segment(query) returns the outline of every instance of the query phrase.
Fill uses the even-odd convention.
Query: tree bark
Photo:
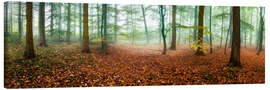
[[[159,9],[161,21],[160,20],[161,24],[161,33],[163,41],[163,50],[162,54],[165,55],[166,55],[166,40],[165,31],[164,18],[165,14],[164,13],[164,6],[163,5],[159,5]]]
[[[46,3],[42,2],[40,3],[39,4],[39,46],[43,46],[41,47],[46,46],[47,46],[46,42],[45,33],[45,4]]]
[[[172,7],[172,37],[171,48],[170,49],[172,50],[176,50],[176,25],[175,27],[176,19],[176,7],[174,4]]]
[[[107,4],[102,4],[102,30],[103,28],[102,33],[103,31],[102,36],[102,50],[106,52],[107,50]]]
[[[204,21],[204,17],[203,19],[204,15],[204,6],[200,6],[199,9],[199,14],[198,19],[199,17],[198,24],[198,41],[197,45],[198,43],[198,48],[195,54],[196,55],[200,56],[204,56],[205,55],[202,49],[204,48],[202,48],[203,46],[203,33],[204,27],[203,29]]]
[[[237,66],[241,66],[240,57],[240,7],[238,6],[234,6],[232,12],[233,10],[233,18],[232,16],[233,22],[233,30],[232,34],[233,32],[232,43],[231,54],[228,66],[232,66],[233,67]]]
[[[89,47],[89,37],[88,33],[89,35],[88,30],[88,5],[89,4],[85,3],[83,5],[83,48],[82,52],[87,53],[89,53],[90,52]]]
[[[35,56],[34,50],[33,39],[32,24],[32,2],[27,2],[26,5],[26,22],[27,20],[26,27],[26,45],[24,53],[24,58],[29,59],[34,58]]]

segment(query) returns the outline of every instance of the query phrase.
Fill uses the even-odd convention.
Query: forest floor
[[[178,48],[174,51],[168,49],[167,55],[161,55],[161,46],[138,46],[134,47],[126,45],[114,45],[109,48],[109,54],[103,54],[101,50],[96,46],[90,46],[91,50],[91,53],[81,53],[81,49],[79,44],[73,44],[69,45],[65,44],[53,44],[48,47],[35,47],[36,58],[27,60],[22,58],[24,47],[22,46],[9,45],[10,48],[7,52],[5,59],[4,77],[5,87],[8,88],[24,88],[47,87],[78,87],[101,86],[134,86],[157,85],[185,85],[218,84],[244,84],[265,83],[265,56],[263,51],[260,55],[256,55],[256,50],[242,48],[241,53],[241,58],[242,68],[233,68],[227,67],[227,62],[228,64],[230,54],[224,55],[224,50],[222,49],[215,48],[213,54],[206,54],[206,56],[195,56],[193,50],[189,48]]]

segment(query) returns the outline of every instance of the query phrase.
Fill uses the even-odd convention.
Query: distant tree
[[[240,7],[238,6],[234,6],[232,10],[233,12],[232,20],[233,28],[232,37],[233,35],[232,39],[232,43],[231,54],[228,66],[232,66],[233,67],[237,66],[241,66],[240,57]]]
[[[230,35],[229,35],[232,30],[232,16],[231,12],[232,14],[232,9],[230,9],[230,15],[229,28],[227,31],[226,42],[225,43],[225,47],[224,54],[228,53],[227,52],[227,45],[228,39]]]
[[[174,4],[172,7],[172,40],[170,49],[172,50],[176,50],[176,25],[175,27],[176,19],[176,7]]]
[[[70,44],[70,33],[71,23],[70,25],[71,21],[71,5],[72,4],[68,3],[68,9],[67,7],[68,11],[67,14],[68,12],[67,17],[67,26],[66,39],[67,43]]]
[[[32,24],[32,13],[33,15],[32,10],[32,2],[27,2],[26,5],[26,45],[24,53],[24,58],[29,59],[34,58],[35,56],[34,50],[33,39]]]
[[[194,26],[197,26],[198,24],[198,6],[195,6],[194,19]],[[193,41],[196,41],[197,39],[197,28],[194,28],[193,33]]]
[[[58,23],[57,21],[58,27],[58,41],[61,41],[61,33],[62,25],[61,27],[62,23],[61,25],[62,21],[62,12],[61,8],[62,10],[61,5],[59,2],[58,7],[59,7],[58,11],[59,9],[58,14]]]
[[[101,33],[102,37],[102,47],[103,51],[107,51],[107,4],[102,4],[102,26],[101,24],[102,31],[102,35]]]
[[[4,10],[5,8],[4,12],[5,16],[4,14],[4,30],[5,34],[4,32],[5,36],[8,36],[8,2],[5,2],[4,5]]]
[[[143,16],[144,24],[145,31],[146,41],[148,45],[149,43],[149,38],[148,31],[147,24],[145,16],[145,10],[144,5],[141,5],[142,12]]]
[[[114,9],[114,15],[115,13],[114,18],[114,42],[117,42],[117,37],[118,25],[117,26],[118,18],[118,13],[117,4],[115,4]]]
[[[39,3],[39,46],[47,46],[46,42],[45,33],[45,4],[46,3],[43,2]]]
[[[219,48],[223,47],[222,46],[223,35],[224,25],[223,20],[224,22],[224,15],[222,15],[222,20],[221,24],[222,22],[221,31],[221,37],[220,41],[221,39],[220,43],[220,47]],[[222,8],[222,14],[224,14],[224,5]]]
[[[212,6],[210,6],[210,13],[209,17],[210,15],[209,23],[210,37],[210,54],[214,53],[213,52],[212,39],[212,25],[211,27],[212,23],[211,24],[212,20]]]
[[[263,9],[264,8],[260,7],[260,24],[259,28],[260,26],[259,37],[259,41],[257,54],[258,56],[262,50],[263,37],[264,25],[263,16],[262,12],[263,14]]]
[[[19,43],[21,41],[22,35],[22,17],[21,12],[22,14],[22,9],[21,2],[19,2],[18,5],[18,24],[19,38]]]
[[[82,21],[82,4],[79,4],[79,39],[81,42],[82,38],[82,23],[81,25]]]
[[[87,53],[91,52],[90,51],[89,49],[89,45],[88,42],[89,44],[89,40],[88,25],[88,5],[89,4],[85,3],[83,5],[83,48],[82,52]]]
[[[164,12],[165,10],[163,5],[159,5],[159,12],[160,16],[161,28],[161,33],[163,41],[163,50],[162,54],[165,55],[166,55],[166,39],[165,30],[164,17],[165,16]]]
[[[204,6],[199,6],[199,14],[198,19],[199,17],[198,24],[198,44],[197,42],[198,47],[196,52],[195,55],[201,56],[205,55],[202,49],[203,45],[203,36],[204,28],[203,27],[204,23],[203,25],[204,20],[203,16],[204,18]]]
[[[54,32],[54,27],[53,29],[54,25],[54,13],[55,7],[54,3],[50,3],[50,10],[51,8],[50,13],[51,11],[50,15],[51,13],[50,18],[50,35],[52,39]]]

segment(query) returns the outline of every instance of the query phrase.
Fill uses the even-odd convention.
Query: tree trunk
[[[24,58],[29,59],[34,58],[35,56],[34,50],[33,39],[32,24],[32,2],[27,2],[26,5],[26,21],[27,19],[26,28],[26,45],[24,53]]]
[[[223,34],[224,27],[223,24],[224,26],[223,20],[224,22],[224,15],[222,15],[222,20],[221,33],[221,37],[220,41],[221,39],[220,43],[220,47],[219,48],[223,47],[222,46]],[[222,14],[224,14],[224,5],[222,8]]]
[[[117,33],[118,29],[117,20],[118,16],[117,5],[115,4],[114,10],[115,14],[114,19],[114,42],[117,42]]]
[[[195,6],[195,10],[194,19],[194,26],[197,26],[198,24],[198,19],[197,21],[198,17],[198,6]],[[197,39],[197,28],[194,28],[193,33],[193,41],[196,41]]]
[[[67,26],[66,39],[67,43],[70,44],[70,27],[71,17],[70,19],[71,11],[71,5],[72,4],[68,3],[68,9],[67,22]]]
[[[89,4],[85,3],[83,5],[83,48],[82,52],[87,53],[89,53],[90,52],[89,47],[89,37],[88,33],[89,35],[88,30],[88,5]]]
[[[4,10],[5,8],[4,12],[5,16],[4,14],[4,28],[5,36],[8,36],[8,2],[5,2],[4,5]]]
[[[45,4],[46,3],[42,2],[40,3],[39,4],[39,46],[43,46],[41,47],[46,46],[47,46],[46,42],[45,33]]]
[[[149,38],[147,25],[145,15],[145,9],[143,5],[141,5],[141,7],[143,15],[144,25],[146,38],[147,42],[145,43],[149,44]]]
[[[161,24],[161,31],[163,42],[163,50],[162,54],[165,55],[166,55],[166,40],[165,31],[164,18],[165,14],[164,13],[164,6],[163,5],[159,5],[159,9],[161,21],[160,20]]]
[[[13,16],[12,18],[13,14],[12,15],[13,11],[13,3],[10,3],[9,7],[10,9],[10,26],[9,24],[10,28],[10,31],[8,32],[12,33],[13,31]]]
[[[59,3],[59,10],[58,23],[58,41],[62,40],[61,39],[61,24],[62,26],[61,22],[62,14],[61,16],[62,12],[61,7]]]
[[[79,4],[79,39],[81,42],[82,38],[82,23],[81,25],[82,21],[82,4]]]
[[[53,37],[54,31],[53,33],[54,21],[53,23],[54,19],[54,3],[50,3],[51,9],[51,13],[50,17],[51,15],[50,22],[50,35],[52,39]]]
[[[229,30],[228,28],[226,39],[225,46],[224,54],[226,55],[227,51],[227,44],[229,35],[232,28],[232,13],[231,15],[232,9],[230,9],[230,19],[229,24],[230,22],[229,26]]]
[[[263,9],[264,8],[260,7],[260,26],[259,39],[259,43],[258,50],[256,54],[259,55],[262,50],[263,37],[264,25],[263,16],[262,11],[263,13]]]
[[[198,19],[199,17],[198,24],[198,44],[197,42],[198,48],[195,54],[195,55],[202,56],[204,56],[205,55],[202,49],[204,48],[202,48],[203,46],[203,33],[204,27],[203,29],[204,25],[203,27],[204,23],[204,17],[203,19],[204,15],[204,6],[200,6],[199,9],[199,14]]]
[[[176,50],[176,29],[175,25],[176,21],[176,7],[174,4],[172,7],[172,40],[170,49],[172,50]]]
[[[232,16],[233,22],[232,21],[233,25],[233,32],[232,43],[231,54],[228,66],[233,66],[233,67],[237,66],[241,66],[240,59],[240,8],[238,5],[237,7],[233,7],[233,18]]]
[[[22,32],[22,19],[21,10],[22,12],[21,6],[21,2],[19,2],[18,11],[18,24],[19,38],[19,42],[21,42]]]
[[[103,31],[102,38],[103,38],[102,41],[102,47],[103,51],[107,51],[107,4],[102,4],[102,30],[103,28],[102,33]]]
[[[98,37],[101,38],[101,33],[100,30],[101,32],[100,27],[100,14],[99,16],[100,11],[99,6],[98,3],[96,8],[97,10],[97,25]]]
[[[250,48],[252,45],[252,30],[250,30],[249,43]],[[253,19],[252,21],[253,17],[253,13],[250,18],[251,18],[251,22],[250,22],[253,26],[253,21],[252,23]],[[254,30],[254,29],[253,28],[253,30]]]
[[[211,20],[212,16],[212,6],[210,6],[210,19],[209,23],[210,37],[210,54],[214,53],[213,52],[212,43],[212,35],[211,22],[212,18]]]

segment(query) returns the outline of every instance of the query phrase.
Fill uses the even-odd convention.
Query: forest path
[[[46,47],[36,47],[36,53],[38,57],[31,60],[23,60],[19,62],[14,61],[18,56],[22,57],[17,53],[11,53],[14,52],[23,51],[23,47],[13,48],[8,55],[12,57],[5,61],[5,83],[6,87],[62,87],[69,86],[67,87],[77,86],[115,86],[162,85],[176,85],[199,84],[217,84],[240,83],[264,83],[265,73],[264,74],[265,63],[264,52],[257,56],[255,50],[247,49],[243,48],[241,51],[241,58],[242,68],[230,68],[226,66],[229,60],[229,53],[226,55],[223,54],[224,50],[215,48],[213,54],[206,54],[206,56],[195,56],[193,50],[180,45],[183,48],[177,48],[175,51],[167,49],[167,55],[161,55],[162,46],[149,45],[145,46],[119,45],[121,44],[112,45],[109,49],[109,54],[104,54],[100,51],[99,46],[94,45],[90,45],[91,53],[81,53],[81,48],[79,44],[57,44]]]

